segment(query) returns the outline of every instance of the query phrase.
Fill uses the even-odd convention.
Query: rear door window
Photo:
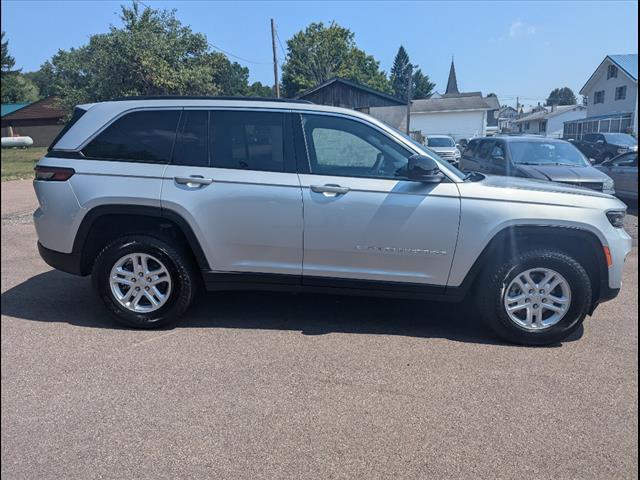
[[[209,167],[208,144],[208,120],[209,112],[205,110],[184,110],[181,117],[175,146],[173,154],[172,164],[177,165],[183,165],[203,167]]]
[[[214,167],[236,169],[279,172],[284,172],[284,149],[285,113],[275,112],[240,111],[236,112],[226,111],[211,111],[209,136],[211,160]]]
[[[180,110],[148,110],[129,113],[118,119],[110,125],[86,146],[82,149],[82,153],[89,158],[137,162],[158,163],[166,163],[170,161],[180,114]]]

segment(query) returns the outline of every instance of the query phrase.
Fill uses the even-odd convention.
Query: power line
[[[243,57],[236,55],[217,46],[210,43],[208,43],[209,47],[214,49],[229,56],[248,63],[257,64],[261,64],[265,65],[270,64],[273,62],[267,61],[259,61],[247,59]],[[151,9],[147,4],[140,0],[138,0],[138,4],[139,3],[146,8]]]
[[[278,41],[278,43],[283,54],[283,61],[286,56],[286,53],[284,49],[277,30],[276,28],[275,32],[276,38]]]
[[[243,57],[234,54],[214,45],[210,43],[209,42],[209,46],[214,49],[229,56],[248,63],[257,64],[267,65],[273,63],[270,61],[259,61],[247,59]]]

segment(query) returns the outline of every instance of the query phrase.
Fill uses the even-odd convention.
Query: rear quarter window
[[[118,119],[101,132],[86,146],[82,149],[82,153],[88,158],[153,163],[169,163],[172,154],[180,112],[179,110],[149,110],[129,113]]]

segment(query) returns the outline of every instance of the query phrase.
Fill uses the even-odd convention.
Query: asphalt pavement
[[[561,345],[545,348],[519,347],[498,342],[479,322],[472,309],[449,304],[374,298],[244,292],[209,294],[200,299],[177,328],[159,331],[134,331],[116,327],[92,290],[90,280],[51,270],[37,255],[35,232],[29,215],[36,203],[28,181],[2,183],[2,356],[2,477],[9,479],[179,478],[252,479],[307,478],[338,479],[345,478],[630,479],[638,476],[638,255],[636,246],[626,263],[624,288],[617,299],[601,306],[576,334]]]

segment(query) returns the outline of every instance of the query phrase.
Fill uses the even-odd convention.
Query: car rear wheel
[[[103,249],[96,259],[92,274],[95,286],[104,303],[119,323],[127,326],[146,329],[163,327],[176,321],[186,310],[193,300],[195,289],[194,269],[188,255],[181,250],[160,239],[143,235],[133,235],[119,238]]]
[[[551,249],[544,249],[521,253],[487,269],[482,284],[486,286],[479,294],[479,301],[482,313],[490,327],[501,337],[512,342],[533,345],[545,345],[557,343],[563,340],[579,327],[589,311],[591,299],[591,282],[588,274],[579,262],[566,253]]]

